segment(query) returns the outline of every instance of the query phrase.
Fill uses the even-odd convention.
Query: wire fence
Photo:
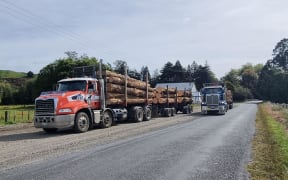
[[[32,122],[33,120],[34,115],[34,111],[32,110],[0,110],[0,124],[10,124],[25,123]]]
[[[287,109],[288,109],[288,104],[283,104],[285,103],[280,104],[276,103],[276,105],[282,108]]]

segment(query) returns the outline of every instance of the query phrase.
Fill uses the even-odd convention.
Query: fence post
[[[5,124],[7,124],[8,120],[8,111],[5,111],[5,115],[4,120],[5,120]]]

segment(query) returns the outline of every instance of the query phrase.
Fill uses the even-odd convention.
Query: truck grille
[[[40,100],[36,100],[35,113],[38,116],[46,116],[53,115],[55,114],[54,99],[48,99],[44,100],[42,99],[38,99]]]
[[[207,97],[207,105],[218,105],[219,103],[219,95],[207,95],[206,99]]]

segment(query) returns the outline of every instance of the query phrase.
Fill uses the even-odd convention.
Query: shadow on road
[[[41,130],[42,131],[33,132],[21,133],[5,135],[0,136],[0,141],[4,141],[2,142],[9,141],[14,141],[25,140],[38,139],[42,139],[49,138],[57,136],[64,136],[71,135],[75,134],[73,130],[63,130],[52,133],[47,133]]]

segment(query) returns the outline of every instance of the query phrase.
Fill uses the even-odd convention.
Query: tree
[[[125,68],[127,68],[127,72],[128,72],[128,68],[129,69],[127,65],[127,62],[122,60],[116,60],[113,64],[115,65],[114,70],[116,72],[120,74],[125,75]]]
[[[77,60],[78,58],[78,53],[74,51],[68,51],[64,53],[68,56],[68,59]]]
[[[279,42],[277,44],[273,50],[273,59],[267,61],[261,71],[258,82],[257,87],[258,92],[262,99],[280,103],[288,103],[288,68],[288,39],[284,38],[286,39],[283,39]]]
[[[129,70],[128,72],[128,76],[135,79],[140,80],[141,80],[141,74],[135,69],[133,70]]]
[[[173,77],[174,75],[173,80],[175,82],[183,82],[184,80],[185,74],[185,70],[182,66],[179,60],[178,59],[173,67],[172,71],[173,73]]]
[[[151,80],[151,76],[149,70],[147,66],[143,66],[141,69],[140,76],[141,74],[141,78],[139,78],[143,81],[147,81],[146,80],[147,77],[149,82]]]
[[[287,72],[288,70],[288,40],[286,37],[279,42],[277,44],[273,50],[273,57],[272,64],[275,66],[273,67],[279,68],[279,69]]]
[[[2,82],[0,83],[1,97],[1,104],[6,105],[14,104],[15,100],[14,99],[13,93],[14,93],[13,89],[14,89],[11,85],[11,84],[6,82]]]
[[[167,82],[173,82],[174,80],[173,64],[171,62],[167,62],[164,66],[161,71],[160,80],[160,81],[164,83]]]
[[[53,86],[55,89],[55,86],[58,80],[69,77],[73,77],[73,69],[74,67],[85,66],[96,66],[97,69],[99,65],[98,59],[94,58],[95,57],[90,58],[86,56],[82,56],[79,58],[77,57],[75,61],[75,54],[73,54],[73,58],[71,58],[71,53],[67,58],[59,59],[55,60],[54,62],[49,64],[40,70],[40,72],[37,77],[35,84],[36,92],[38,94],[42,91],[48,91],[53,90]],[[103,63],[104,68],[110,68],[104,64]]]
[[[200,90],[203,86],[204,83],[211,83],[218,82],[218,81],[214,74],[210,69],[209,65],[207,63],[205,66],[201,66],[201,64],[195,73],[195,85],[197,90]]]
[[[158,69],[156,69],[156,71],[155,69],[151,78],[151,83],[150,83],[152,87],[155,87],[157,83],[161,82],[160,76],[161,76]]]
[[[237,87],[236,87],[233,93],[233,99],[237,101],[243,101],[247,99],[251,99],[253,97],[250,90],[247,88],[241,87],[243,86],[239,86]]]
[[[248,88],[251,92],[253,95],[253,96],[257,97],[257,93],[258,94],[256,89],[258,80],[258,75],[255,71],[255,69],[252,64],[251,64],[247,63],[249,64],[244,65],[240,71],[241,80],[241,84],[244,88]]]
[[[226,82],[231,82],[229,83],[233,84],[234,87],[239,86],[240,86],[240,81],[241,77],[239,75],[239,70],[232,69],[232,70],[223,77],[222,76],[221,81]]]
[[[27,77],[29,78],[33,78],[34,77],[34,73],[32,71],[28,71],[30,72],[27,72]]]

